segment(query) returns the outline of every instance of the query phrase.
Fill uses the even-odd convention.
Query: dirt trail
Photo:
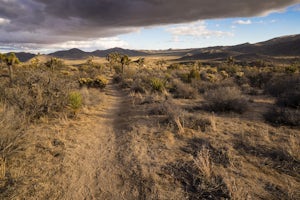
[[[65,146],[63,162],[61,165],[61,173],[56,174],[52,179],[52,182],[56,183],[57,190],[62,190],[56,196],[60,199],[136,199],[139,194],[136,184],[132,183],[128,170],[128,166],[124,162],[125,150],[119,146],[122,141],[120,136],[126,127],[124,121],[123,111],[126,113],[127,103],[125,96],[122,92],[118,91],[115,85],[109,84],[105,89],[105,94],[100,104],[83,113],[87,116],[79,116],[79,120],[64,132],[65,138],[63,139]]]

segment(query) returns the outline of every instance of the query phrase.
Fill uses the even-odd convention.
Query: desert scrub
[[[68,103],[68,96],[69,90],[72,86],[72,82],[66,77],[61,77],[59,73],[48,71],[41,70],[37,69],[33,70],[23,69],[19,69],[16,73],[16,77],[14,85],[10,87],[5,84],[0,85],[0,99],[8,105],[12,106],[21,112],[25,112],[26,117],[29,121],[33,121],[42,117],[56,117],[58,113],[63,113]]]
[[[241,113],[245,112],[248,108],[249,101],[243,96],[240,90],[236,87],[220,87],[218,88],[209,90],[205,93],[204,98],[206,99],[207,103],[207,108],[212,111],[219,112],[228,112],[233,111],[231,112]]]
[[[151,80],[150,78],[150,83],[152,90],[158,92],[162,92],[164,90],[165,86],[165,85],[164,81],[158,78],[152,78]]]

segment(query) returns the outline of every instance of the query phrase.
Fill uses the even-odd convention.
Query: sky
[[[55,0],[48,1],[39,0],[0,0],[0,52],[21,51],[36,53],[48,53],[56,51],[77,48],[87,51],[117,47],[132,49],[156,50],[160,49],[199,48],[213,46],[235,45],[248,42],[254,43],[286,35],[300,34],[300,0],[270,0],[266,1],[258,0],[150,0]]]

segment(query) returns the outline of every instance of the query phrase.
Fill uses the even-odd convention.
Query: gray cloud
[[[63,42],[70,40],[82,40],[90,38],[108,37],[132,31],[139,27],[166,24],[181,23],[204,19],[235,17],[247,17],[261,15],[270,11],[281,9],[293,4],[299,3],[300,0],[270,0],[266,1],[258,0],[229,0],[225,1],[215,0],[116,0],[52,0],[48,1],[42,0],[0,0],[0,19],[7,20],[10,22],[0,24],[0,43],[4,44],[13,43],[32,43],[47,44]]]

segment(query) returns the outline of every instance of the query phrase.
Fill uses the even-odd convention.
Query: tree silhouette
[[[126,55],[122,55],[121,58],[122,72],[123,74],[124,72],[124,67],[128,65],[129,65],[130,61],[129,57]]]
[[[0,56],[1,64],[5,64],[8,68],[10,81],[12,84],[13,80],[13,66],[20,63],[20,62],[16,55],[14,54],[16,53],[11,53],[9,54],[1,54]]]
[[[130,61],[131,61],[127,55],[120,54],[117,52],[113,52],[109,54],[106,57],[107,60],[110,64],[110,69],[113,65],[117,64],[121,64],[122,69],[122,73],[124,73],[124,67],[128,65],[129,65]]]
[[[113,53],[109,53],[106,57],[106,60],[109,62],[110,66],[110,71],[112,71],[112,66],[120,62],[121,60],[121,56],[120,54],[116,52],[111,52]]]

